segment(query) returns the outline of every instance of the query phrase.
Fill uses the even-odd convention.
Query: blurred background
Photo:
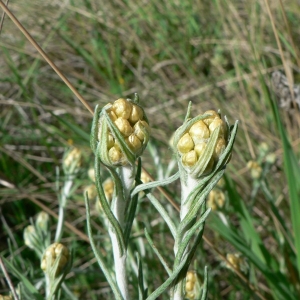
[[[299,28],[300,1],[235,0],[193,1],[188,0],[138,1],[100,1],[92,0],[60,1],[10,0],[9,8],[93,109],[98,104],[102,106],[121,97],[133,98],[137,92],[151,124],[152,150],[145,153],[144,166],[155,179],[159,174],[157,166],[153,161],[153,153],[160,157],[162,166],[167,167],[173,156],[169,142],[173,133],[183,122],[189,101],[193,102],[192,117],[211,109],[218,110],[228,118],[230,124],[239,119],[239,130],[231,161],[226,170],[226,184],[222,187],[226,204],[218,205],[207,225],[205,233],[216,249],[204,243],[195,264],[201,276],[205,264],[209,266],[209,299],[296,299],[299,292],[299,266],[296,254],[298,247],[294,241],[295,219],[291,215],[297,204],[291,202],[289,191],[291,185],[299,187],[299,178],[293,176],[299,172],[300,112],[292,105],[282,109],[278,104],[278,94],[271,82],[272,72],[280,70],[287,78],[285,85],[289,92],[294,84],[300,83]],[[0,250],[3,255],[20,255],[17,265],[33,278],[39,275],[39,263],[22,241],[22,233],[30,218],[42,209],[41,202],[54,212],[57,208],[57,183],[58,173],[65,150],[71,146],[79,147],[85,157],[68,207],[67,221],[85,233],[85,211],[82,193],[88,182],[87,171],[93,164],[93,155],[89,147],[89,137],[92,115],[82,104],[38,53],[6,15],[0,37],[0,199],[1,215]],[[85,249],[90,246],[75,233],[66,229],[65,242],[73,244],[77,252],[72,276],[69,281],[70,289],[81,299],[106,299],[109,288],[94,261],[92,252]],[[245,281],[232,270],[226,268],[225,256],[231,252],[246,259]],[[164,228],[162,224],[154,229],[159,247],[164,247],[165,255],[174,246],[166,244]],[[159,267],[148,275],[155,287],[166,274]],[[287,153],[293,153],[291,163],[297,171],[288,173],[286,161]],[[240,238],[233,240],[219,228],[230,222],[229,231]],[[159,217],[154,209],[149,209],[147,217],[141,218],[142,223]],[[273,285],[281,280],[285,288],[277,293]],[[0,278],[1,292],[8,292],[4,279]],[[94,220],[95,231],[104,234],[103,228]],[[252,252],[247,254],[241,246],[247,246]],[[261,259],[259,266],[252,254]],[[155,258],[150,256],[148,260],[155,264]],[[169,190],[175,200],[177,195]],[[163,196],[164,205],[169,205]],[[56,221],[53,217],[53,229]]]

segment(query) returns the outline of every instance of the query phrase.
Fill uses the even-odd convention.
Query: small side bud
[[[36,220],[36,227],[41,229],[46,235],[49,229],[49,225],[50,219],[49,214],[43,211],[39,213],[38,214]]]
[[[63,168],[65,173],[68,174],[76,173],[79,169],[81,167],[83,158],[82,155],[82,151],[78,148],[77,148],[74,147],[68,150],[67,150],[63,158]]]
[[[189,270],[186,275],[185,292],[186,292],[185,297],[185,299],[192,300],[199,299],[201,291],[201,285],[199,277],[196,272],[197,271],[191,270]]]
[[[45,273],[52,274],[56,277],[60,275],[63,270],[66,266],[68,262],[70,254],[68,248],[63,245],[64,244],[58,243],[53,243],[46,249],[43,255],[41,262],[41,268]]]
[[[23,234],[24,241],[25,245],[29,247],[30,249],[34,250],[37,244],[37,241],[38,237],[34,226],[32,225],[28,225],[30,226],[25,227]]]

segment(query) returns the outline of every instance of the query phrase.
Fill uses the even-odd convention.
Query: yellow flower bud
[[[203,120],[203,121],[208,127],[217,117],[217,119],[221,119],[220,118],[219,114],[215,111],[214,110],[210,110],[206,111],[203,115],[209,115],[207,114],[212,115],[208,117]]]
[[[213,120],[209,126],[209,130],[211,134],[212,134],[214,130],[220,126],[219,137],[223,137],[226,138],[226,127],[224,122],[223,121],[223,120],[217,118]]]
[[[197,156],[196,151],[192,150],[187,153],[185,153],[182,157],[182,161],[183,165],[190,167],[194,166],[196,163],[198,159]]]
[[[185,133],[180,139],[178,142],[177,147],[178,151],[181,153],[187,153],[193,149],[194,148],[194,144],[193,140],[190,135],[189,133]]]
[[[115,142],[114,137],[113,138],[112,134],[109,133],[108,136],[107,141],[107,145],[108,149],[109,149],[114,146]]]
[[[191,292],[187,292],[185,296],[185,299],[192,300],[196,299],[195,298],[195,293]]]
[[[67,151],[64,157],[63,162],[63,167],[65,172],[68,173],[76,172],[80,167],[82,163],[82,151],[78,148],[73,147],[72,149]]]
[[[91,181],[95,182],[95,169],[94,168],[90,168],[88,171],[88,176]]]
[[[128,119],[131,124],[135,124],[138,121],[143,119],[143,110],[137,105],[133,104],[132,107],[132,109],[129,119]]]
[[[34,249],[36,246],[37,234],[34,226],[30,225],[26,227],[25,228],[23,234],[24,241],[25,245],[27,245],[30,249]]]
[[[219,167],[226,165],[228,163],[232,148],[232,144],[228,145],[228,136],[227,131],[228,125],[226,120],[224,121],[221,119],[219,114],[214,111],[208,111],[203,114],[191,119],[187,116],[184,124],[174,133],[174,143],[173,148],[181,162],[186,172],[193,178],[199,178],[212,172],[219,162]],[[234,135],[230,136],[231,141],[233,140],[237,129],[237,121],[231,132],[234,132]],[[226,151],[226,156],[221,155]],[[222,156],[222,160],[220,161],[220,156]]]
[[[134,126],[133,128],[134,130],[134,134],[138,137],[141,142],[145,143],[145,142],[147,143],[149,139],[150,132],[150,128],[147,122],[143,120],[142,121],[138,121]],[[144,132],[146,132],[146,136],[145,134]]]
[[[50,219],[49,214],[43,211],[42,211],[37,215],[36,222],[36,226],[46,233],[48,231],[49,227],[49,223]]]
[[[112,164],[117,165],[121,163],[124,158],[123,154],[114,146],[110,149],[109,148],[108,156],[109,154],[109,158]]]
[[[129,147],[134,153],[138,153],[141,148],[142,148],[142,144],[138,137],[134,134],[131,134],[126,140],[126,142]]]
[[[91,146],[94,153],[100,158],[101,162],[108,166],[116,167],[134,164],[137,157],[141,155],[146,146],[149,139],[150,130],[146,116],[143,109],[137,104],[129,99],[128,100],[120,98],[112,104],[108,104],[101,109],[97,107],[93,121],[91,139]],[[138,97],[136,97],[134,101],[138,101]]]
[[[195,271],[191,270],[187,272],[186,279],[187,282],[191,281],[192,282],[196,282],[197,276]]]
[[[193,124],[189,130],[189,133],[195,144],[196,144],[203,141],[204,140],[208,139],[210,135],[209,129],[208,128],[204,122],[200,120],[194,124]]]
[[[66,266],[69,259],[69,251],[63,244],[59,243],[53,243],[46,249],[43,255],[41,263],[41,269],[46,273],[50,272],[50,271],[54,264],[57,258],[58,259],[59,259],[58,265],[56,271],[55,269],[54,277],[58,276],[65,266]]]
[[[217,141],[214,151],[214,159],[217,160],[218,160],[218,159],[221,155],[225,149],[226,147],[226,142],[224,138],[219,138]]]
[[[187,292],[192,291],[194,287],[194,283],[190,281],[188,282],[187,280],[185,288]]]
[[[127,119],[130,117],[132,109],[132,103],[126,100],[126,99],[121,98],[117,100],[116,100],[112,106],[113,110],[117,116],[117,117]]]
[[[112,107],[111,107],[105,111],[107,112],[107,113],[110,119],[114,122],[116,121],[118,117],[115,113]]]
[[[194,149],[196,152],[199,158],[200,157],[203,155],[203,154],[206,148],[207,144],[204,142],[199,142],[201,143],[196,144]]]
[[[121,133],[124,137],[128,137],[133,131],[133,129],[130,124],[126,119],[122,118],[119,118],[114,122],[116,126]]]

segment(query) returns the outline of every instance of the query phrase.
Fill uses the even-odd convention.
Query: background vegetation
[[[8,6],[59,68],[92,106],[103,105],[120,97],[131,97],[137,92],[145,109],[152,128],[152,148],[161,158],[160,165],[166,168],[173,155],[168,141],[176,128],[182,124],[188,103],[192,100],[194,116],[210,109],[220,109],[232,124],[237,118],[241,122],[232,159],[226,171],[226,204],[221,210],[212,213],[206,224],[205,236],[207,240],[197,254],[194,266],[201,275],[205,263],[209,268],[209,299],[299,299],[300,288],[299,283],[300,259],[296,254],[300,247],[297,237],[300,229],[298,217],[300,176],[299,165],[299,111],[278,111],[270,82],[271,73],[275,70],[283,70],[299,81],[299,49],[293,46],[299,44],[300,29],[299,25],[300,5],[295,1],[265,1],[261,0],[251,1],[189,1],[166,0],[162,1],[103,1],[87,0],[65,1],[11,1]],[[68,206],[67,223],[63,242],[76,249],[73,269],[66,282],[70,290],[81,299],[108,299],[110,290],[97,265],[85,237],[86,230],[83,191],[90,182],[86,173],[93,161],[88,139],[92,117],[6,15],[1,33],[0,80],[0,198],[1,209],[0,250],[5,257],[14,258],[15,265],[33,280],[42,277],[38,259],[23,243],[23,230],[40,210],[52,211],[52,230],[55,230],[57,205],[57,176],[64,150],[72,144],[84,150],[85,159]],[[143,235],[143,226],[147,226],[158,246],[166,256],[173,246],[168,240],[165,226],[153,208],[145,200],[141,205],[137,229],[133,238]],[[150,251],[144,264],[149,264],[149,288],[155,288],[166,275]],[[246,259],[248,267],[242,278],[235,271],[225,268],[226,253],[239,253]],[[144,166],[155,179],[163,169],[155,167],[150,152],[145,151]],[[107,238],[95,211],[93,225],[101,245]],[[257,161],[263,174],[254,180],[246,166],[250,160]],[[9,292],[5,282],[0,276],[1,294]],[[176,186],[168,193],[176,200]],[[278,35],[282,48],[281,52],[274,33]],[[169,205],[165,197],[161,196],[162,202]],[[13,283],[19,282],[12,276]]]

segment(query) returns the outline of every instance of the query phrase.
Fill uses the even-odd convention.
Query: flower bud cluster
[[[196,272],[197,271],[191,270],[189,272],[188,270],[186,277],[185,290],[186,294],[185,295],[185,299],[194,300],[194,299],[198,299],[200,290],[200,285],[198,276]]]
[[[63,160],[63,167],[64,171],[66,174],[70,174],[78,171],[82,164],[83,157],[82,156],[82,152],[79,148],[73,147],[65,153]]]
[[[134,155],[137,156],[141,155],[149,139],[150,129],[147,119],[142,108],[138,105],[126,99],[120,98],[113,103],[105,106],[105,109],[109,117],[118,130],[121,134],[127,146]],[[109,129],[107,132],[107,145],[108,157],[111,164],[117,166],[128,164],[128,160],[122,150],[120,143],[114,134]],[[101,128],[102,118],[99,118],[99,124],[98,141],[101,141]]]
[[[205,118],[197,121],[190,126],[184,133],[180,138],[176,146],[177,149],[180,155],[183,166],[187,168],[191,168],[195,166],[199,159],[203,156],[210,138],[215,129],[220,128],[218,138],[215,145],[213,154],[210,159],[203,174],[203,175],[207,174],[211,172],[215,164],[226,147],[227,143],[227,127],[224,121],[220,117],[218,113],[212,110],[204,112],[204,115],[209,115]]]
[[[63,245],[64,244],[58,243],[53,243],[46,249],[43,255],[41,262],[41,268],[45,273],[49,273],[51,269],[54,265],[57,258],[59,260],[57,266],[56,270],[54,272],[54,276],[57,277],[61,272],[67,264],[70,256],[68,248]]]

